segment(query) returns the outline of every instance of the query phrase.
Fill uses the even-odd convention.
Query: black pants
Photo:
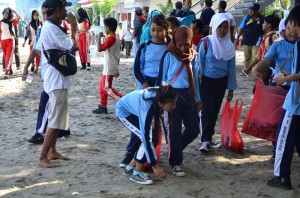
[[[201,142],[210,141],[212,140],[212,137],[216,131],[214,130],[218,116],[221,106],[225,93],[227,86],[228,78],[227,76],[220,78],[211,78],[203,76],[200,88],[201,99],[203,104],[201,120],[202,126],[202,131]]]

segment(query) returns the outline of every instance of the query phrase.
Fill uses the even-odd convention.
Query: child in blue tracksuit
[[[146,88],[150,86],[155,86],[157,78],[159,71],[159,66],[161,58],[165,51],[167,43],[166,40],[168,36],[168,23],[166,19],[163,14],[158,14],[153,17],[150,24],[151,28],[151,34],[152,38],[146,43],[141,44],[136,56],[134,64],[134,74],[139,83],[139,84],[143,86],[138,88]]]
[[[292,189],[291,181],[290,177],[291,173],[291,163],[294,153],[294,147],[296,147],[299,157],[300,155],[300,94],[299,96],[300,90],[299,84],[300,78],[300,40],[298,40],[295,45],[294,52],[294,57],[291,74],[286,76],[276,77],[274,79],[277,84],[281,84],[285,82],[291,82],[291,86],[287,95],[285,101],[283,105],[283,109],[277,133],[276,151],[274,167],[274,177],[267,182],[268,185],[274,187],[288,190]],[[288,21],[286,29],[290,29],[292,32],[296,32],[299,39],[300,37],[300,5],[296,5],[290,12],[286,20]]]
[[[142,43],[139,49],[135,58],[133,70],[139,89],[143,88],[152,87],[156,85],[157,77],[158,76],[160,60],[162,56],[166,49],[166,41],[168,41],[168,24],[166,19],[164,15],[160,14],[155,14],[157,15],[153,16],[150,24],[151,28],[151,34],[152,38],[146,43]],[[132,160],[133,154],[137,151],[140,146],[140,139],[132,132],[129,142],[127,146],[127,152],[124,158],[120,164],[120,167],[124,167]]]
[[[193,61],[197,53],[192,48],[193,34],[191,28],[185,26],[181,26],[175,30],[171,41],[168,45],[167,50],[163,56],[161,62],[158,80],[158,84],[162,84],[167,83],[177,89],[179,93],[179,97],[177,101],[176,107],[170,116],[169,123],[165,120],[164,122],[167,129],[167,139],[169,150],[169,162],[172,167],[172,171],[175,176],[184,176],[185,173],[180,166],[183,160],[183,149],[197,137],[199,133],[199,126],[198,105],[201,106],[199,89],[198,74],[198,67]],[[185,128],[182,134],[182,121],[185,127]],[[165,116],[169,116],[166,113]]]
[[[162,178],[165,177],[165,172],[157,164],[156,154],[154,149],[155,143],[159,135],[161,126],[160,121],[161,110],[171,112],[175,107],[177,99],[177,91],[170,86],[162,86],[160,87],[150,88],[142,90],[136,90],[122,97],[116,104],[116,115],[122,124],[138,137],[141,142],[141,144],[138,150],[135,154],[134,160],[131,161],[130,164],[125,167],[123,174],[127,175],[131,175],[130,180],[140,184],[151,184],[154,182],[147,177],[143,172],[144,163],[147,162],[151,165],[153,170],[156,175]],[[152,122],[156,123],[152,129]]]
[[[227,100],[231,101],[233,96],[233,92],[236,88],[236,73],[235,54],[235,50],[230,38],[229,29],[230,19],[225,15],[216,15],[212,27],[213,31],[211,35],[203,39],[200,45],[198,55],[198,59],[200,67],[200,77],[201,81],[200,85],[201,95],[201,99],[203,106],[201,120],[202,131],[200,147],[200,152],[209,152],[212,147],[221,147],[221,143],[214,141],[212,138],[215,132],[214,128],[217,120],[220,108],[227,88],[229,90]]]

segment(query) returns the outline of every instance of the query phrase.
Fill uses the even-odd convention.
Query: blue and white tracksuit
[[[283,109],[277,131],[277,136],[276,151],[274,167],[274,175],[282,177],[290,178],[291,171],[290,167],[294,152],[294,146],[296,148],[300,157],[300,94],[299,96],[300,91],[299,80],[291,82],[291,86],[287,95],[285,101],[283,105]],[[292,74],[300,74],[300,55],[299,51],[300,47],[300,40],[298,40],[295,45],[294,52],[294,58],[292,68]]]
[[[197,137],[200,131],[199,126],[199,119],[196,102],[200,102],[200,94],[198,76],[198,69],[197,65],[194,61],[191,65],[194,79],[195,97],[194,99],[191,98],[191,94],[189,88],[190,87],[187,68],[185,66],[174,83],[172,88],[177,88],[179,96],[176,104],[176,108],[172,112],[168,114],[164,113],[164,119],[168,118],[168,122],[164,121],[165,126],[169,124],[169,129],[167,129],[167,139],[169,151],[169,162],[171,166],[181,165],[183,158],[183,149]],[[158,86],[165,82],[169,85],[173,79],[183,63],[179,60],[168,51],[166,51],[162,58],[160,66],[159,75],[157,82]],[[182,134],[182,121],[185,127],[185,128]],[[192,100],[195,104],[190,104]]]
[[[141,144],[138,150],[135,155],[135,160],[143,165],[147,161],[151,166],[155,166],[157,157],[156,156],[152,139],[152,124],[154,117],[153,104],[153,100],[156,95],[156,92],[150,91],[147,89],[143,90],[136,90],[124,96],[117,102],[115,111],[117,117],[123,125],[127,128],[139,138],[141,142]]]
[[[202,110],[201,123],[202,129],[201,142],[211,141],[215,131],[214,129],[225,93],[226,89],[231,90],[235,90],[237,86],[236,83],[236,71],[235,56],[230,60],[217,60],[213,54],[212,45],[208,38],[208,49],[204,48],[205,43],[201,41],[198,53],[198,58],[200,69],[199,75],[201,80],[200,84],[201,96],[201,100],[203,104]]]

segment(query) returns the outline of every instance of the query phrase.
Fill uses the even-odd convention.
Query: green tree
[[[117,0],[104,0],[103,2],[99,3],[99,0],[97,3],[97,0],[92,0],[92,1],[94,4],[94,12],[95,10],[94,17],[95,15],[97,16],[101,15],[104,18],[106,18],[110,16],[112,12],[113,7],[118,4]]]
[[[171,0],[168,0],[166,4],[160,3],[156,4],[156,5],[165,16],[168,16],[170,11],[171,11],[172,8],[173,10],[173,4]]]

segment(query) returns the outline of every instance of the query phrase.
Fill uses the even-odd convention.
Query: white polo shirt
[[[36,48],[37,50],[41,51],[41,60],[42,66],[41,68],[43,75],[44,80],[43,87],[46,93],[49,93],[54,90],[61,89],[65,89],[70,90],[70,78],[62,74],[54,67],[48,64],[48,61],[44,55],[43,50],[43,46],[45,50],[50,49],[57,49],[65,51],[67,50],[71,50],[73,46],[73,40],[64,33],[59,27],[52,23],[46,20],[43,26],[43,30],[41,31],[41,35],[37,43]]]

